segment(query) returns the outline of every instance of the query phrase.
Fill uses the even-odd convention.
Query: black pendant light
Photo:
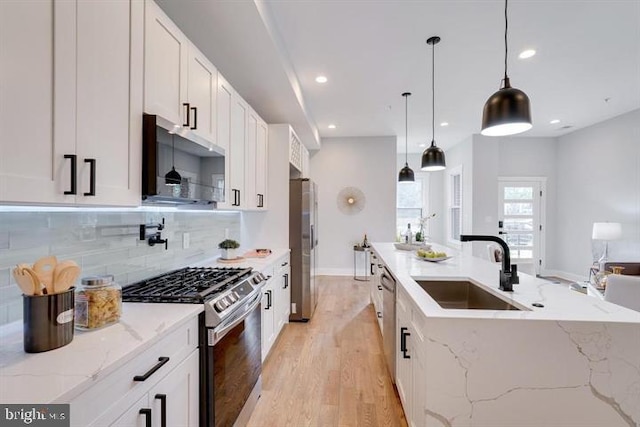
[[[174,134],[172,134],[172,170],[168,172],[165,176],[165,185],[172,186],[180,185],[182,180],[181,176],[175,169],[175,145]]]
[[[505,71],[502,87],[489,98],[486,102],[483,109],[482,127],[481,134],[488,136],[503,136],[521,133],[531,129],[532,125],[530,110],[530,102],[528,97],[523,91],[511,87],[507,72],[507,56],[508,52],[507,35],[508,28],[507,7],[508,0],[505,0],[505,33],[504,37],[505,49],[505,58],[504,63]]]
[[[435,141],[435,52],[435,44],[439,43],[441,39],[437,36],[433,36],[427,40],[427,44],[432,45],[432,137],[431,146],[423,152],[421,162],[421,170],[426,171],[438,171],[446,169],[445,155],[442,149],[436,146]]]
[[[405,98],[405,166],[400,170],[399,175],[398,182],[415,182],[414,172],[408,165],[408,102],[408,97],[412,93],[406,92],[401,95]]]

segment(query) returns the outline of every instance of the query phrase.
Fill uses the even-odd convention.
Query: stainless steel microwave
[[[189,130],[173,124],[155,115],[144,114],[143,126],[142,205],[159,205],[183,207],[197,207],[203,209],[215,209],[218,202],[223,201],[224,191],[225,162],[223,149],[199,137]]]

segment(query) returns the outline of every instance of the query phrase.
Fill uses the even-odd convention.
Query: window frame
[[[420,217],[424,217],[429,211],[429,173],[421,171],[417,171],[414,173],[415,181],[421,180],[422,184],[422,203]],[[399,210],[417,209],[419,208],[400,208],[398,205],[398,192],[396,189],[396,206],[395,210],[396,214],[396,236],[401,235],[405,230],[403,225],[399,230],[398,217]],[[424,232],[426,236],[429,236],[429,221],[427,221],[424,228]],[[397,182],[396,184],[397,188],[401,185],[406,185],[406,183]],[[419,224],[417,229],[411,229],[414,234],[419,231]]]
[[[447,189],[447,206],[446,235],[446,240],[448,244],[458,247],[462,247],[462,242],[452,236],[454,225],[452,222],[452,213],[454,209],[459,209],[458,222],[458,228],[461,235],[463,232],[463,223],[464,201],[463,169],[461,164],[458,166],[447,169]],[[454,179],[459,175],[459,205],[454,205]]]

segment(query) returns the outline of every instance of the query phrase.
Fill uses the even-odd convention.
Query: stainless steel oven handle
[[[256,293],[256,295],[252,301],[245,306],[245,311],[240,317],[236,318],[231,318],[224,322],[214,329],[214,339],[212,344],[209,345],[214,345],[218,342],[232,329],[247,318],[251,313],[252,310],[260,304],[261,300],[262,293],[261,291]]]

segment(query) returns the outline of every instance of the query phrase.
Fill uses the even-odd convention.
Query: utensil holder
[[[30,295],[23,295],[23,324],[24,350],[28,353],[37,353],[52,350],[66,345],[72,341],[74,329],[74,287],[58,294],[34,296]]]

